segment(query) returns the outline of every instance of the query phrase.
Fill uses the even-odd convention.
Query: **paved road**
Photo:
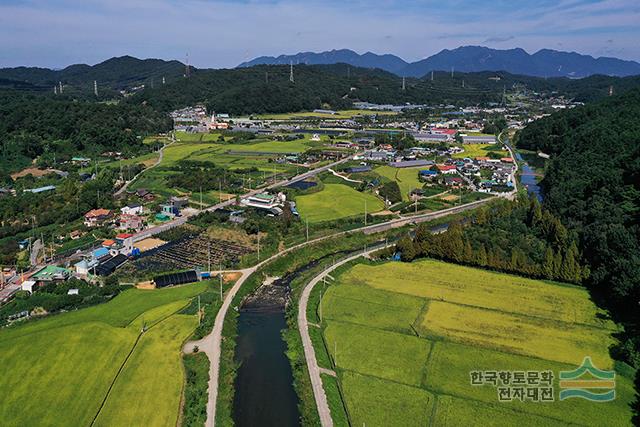
[[[305,287],[302,292],[299,304],[297,320],[299,332],[301,336],[307,365],[316,404],[322,427],[333,427],[333,422],[321,378],[321,373],[327,373],[326,370],[318,366],[314,348],[309,333],[309,325],[307,319],[307,307],[310,294],[316,284],[323,280],[332,271],[346,263],[380,249],[386,245],[374,247],[365,252],[360,252],[344,259],[326,269],[313,278]]]
[[[187,343],[183,350],[187,352],[192,352],[195,345],[202,351],[206,353],[210,360],[210,376],[208,392],[209,396],[207,407],[207,419],[205,425],[211,427],[215,426],[216,407],[218,392],[221,344],[224,319],[233,299],[247,278],[265,264],[294,250],[324,240],[352,233],[363,232],[369,234],[380,232],[410,224],[415,224],[471,209],[486,203],[491,199],[482,200],[459,206],[436,212],[416,215],[412,217],[396,219],[382,223],[358,228],[321,237],[293,246],[273,255],[254,266],[240,271],[242,275],[227,293],[221,307],[216,316],[212,331],[209,335],[198,341]]]
[[[131,237],[133,243],[147,238],[177,226],[182,225],[188,221],[191,216],[196,215],[202,211],[209,212],[224,208],[236,202],[234,198],[213,205],[201,211],[197,211],[190,215],[184,215],[161,225],[144,230]],[[252,190],[242,195],[241,197],[247,197],[272,189],[284,186],[307,179],[338,165],[350,161],[353,155],[324,166],[316,168],[288,179],[282,180],[263,188]]]

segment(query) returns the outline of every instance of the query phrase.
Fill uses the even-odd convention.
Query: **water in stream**
[[[289,296],[291,281],[300,273],[316,266],[322,260],[316,260],[268,284],[264,284],[243,301],[238,321],[238,333],[235,360],[241,364],[238,370],[235,385],[234,408],[234,421],[237,426],[276,426],[280,427],[299,426],[298,398],[293,387],[293,377],[289,361],[285,353],[286,345],[281,336],[281,331],[286,328],[285,309]]]
[[[264,310],[242,309],[238,321],[238,335],[235,359],[242,363],[237,373],[234,403],[234,421],[237,426],[287,426],[299,426],[298,399],[292,385],[293,378],[289,361],[284,353],[287,348],[281,336],[281,330],[287,327],[283,310]]]

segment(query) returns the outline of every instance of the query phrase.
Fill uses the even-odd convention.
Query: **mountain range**
[[[331,64],[342,63],[365,68],[378,68],[400,76],[413,77],[422,77],[433,71],[456,71],[463,72],[504,71],[514,74],[542,77],[557,77],[580,78],[598,74],[623,77],[640,74],[640,63],[615,58],[603,57],[596,58],[572,52],[565,52],[548,49],[543,49],[531,55],[521,48],[501,50],[480,46],[464,46],[451,50],[445,49],[434,55],[416,62],[410,63],[397,56],[389,54],[380,55],[370,52],[360,54],[348,49],[333,50],[318,53],[310,52],[303,52],[293,55],[281,55],[277,57],[262,56],[241,64],[237,67],[250,67],[256,65],[321,64]]]

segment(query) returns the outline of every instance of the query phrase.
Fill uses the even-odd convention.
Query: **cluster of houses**
[[[171,112],[170,115],[174,123],[174,130],[196,133],[197,132],[207,132],[213,130],[225,130],[229,128],[229,115],[212,113],[210,117],[207,113],[205,106],[201,105],[188,107]]]

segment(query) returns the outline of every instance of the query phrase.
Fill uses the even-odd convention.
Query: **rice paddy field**
[[[320,367],[336,370],[340,392],[346,411],[336,404],[336,387],[328,377],[323,379],[332,411],[338,419],[348,418],[351,425],[384,426],[426,425],[449,426],[473,425],[494,426],[523,424],[536,426],[579,425],[630,425],[631,411],[629,406],[634,397],[631,369],[610,359],[608,349],[618,328],[589,298],[587,291],[579,287],[525,278],[431,260],[411,262],[359,263],[344,269],[324,292],[318,307],[312,308],[321,318],[321,341],[318,336],[313,340]],[[508,402],[498,401],[498,388],[492,385],[470,385],[470,371],[552,371],[553,402],[536,402],[516,399]],[[580,399],[559,400],[559,372],[576,370],[585,356],[590,356],[596,368],[616,371],[616,400],[598,403]]]
[[[409,193],[416,188],[422,188],[423,184],[418,177],[419,170],[427,169],[426,167],[410,168],[397,168],[389,166],[381,166],[374,169],[376,173],[390,181],[395,181],[397,182],[402,194],[402,200],[405,201],[409,200]]]
[[[308,135],[301,139],[292,141],[278,141],[267,139],[257,139],[249,143],[235,144],[229,142],[229,136],[224,141],[220,141],[220,134],[194,134],[178,132],[176,138],[179,142],[174,143],[164,149],[162,162],[156,167],[147,171],[129,187],[133,190],[143,188],[165,197],[176,195],[182,195],[186,192],[176,188],[169,188],[166,183],[166,178],[173,174],[172,169],[182,160],[209,162],[229,170],[256,168],[257,171],[246,175],[254,186],[276,175],[280,177],[305,172],[305,167],[297,167],[291,164],[276,164],[272,160],[281,156],[299,154],[323,144],[323,142],[311,141]],[[203,202],[209,204],[217,202],[219,198],[218,191],[210,191],[203,194]]]
[[[311,223],[317,223],[355,216],[364,214],[365,210],[365,200],[367,206],[366,208],[368,213],[380,211],[384,208],[384,203],[373,194],[360,192],[344,184],[325,184],[321,191],[295,197],[297,209],[303,220],[307,220]]]
[[[509,154],[507,150],[501,149],[501,144],[464,144],[461,146],[464,150],[464,152],[454,154],[452,157],[455,158],[464,158],[487,157],[491,152],[498,153],[502,157],[507,157]]]
[[[206,290],[206,283],[200,283],[158,290],[128,289],[107,303],[22,324],[0,331],[0,362],[4,368],[0,378],[0,417],[4,426],[47,425],[90,425],[95,420],[96,425],[128,426],[132,425],[175,426],[178,418],[182,386],[184,379],[181,357],[181,345],[197,326],[197,318],[193,315],[177,314],[194,296]],[[144,334],[140,334],[143,323],[148,328]]]

